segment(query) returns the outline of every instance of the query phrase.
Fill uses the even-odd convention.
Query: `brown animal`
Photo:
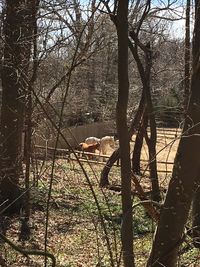
[[[96,150],[99,150],[100,145],[99,143],[93,144],[89,144],[89,145],[86,143],[80,143],[79,146],[81,147],[82,151],[91,153],[95,153]],[[88,155],[89,160],[90,159],[93,159],[93,155]]]

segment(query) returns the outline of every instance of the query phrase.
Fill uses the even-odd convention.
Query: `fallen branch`
[[[55,267],[56,265],[56,260],[53,254],[46,252],[35,250],[25,250],[19,247],[7,238],[7,237],[0,233],[1,240],[2,238],[4,242],[8,244],[15,250],[23,255],[27,257],[30,255],[43,256],[50,258],[52,261],[52,267]]]
[[[141,201],[141,203],[151,217],[155,222],[159,222],[158,221],[160,215],[158,210],[154,207],[155,203],[160,206],[160,204],[154,201],[147,199],[145,193],[136,176],[137,175],[132,174],[132,181],[134,182],[136,191],[137,191],[138,195],[137,195],[138,197]]]

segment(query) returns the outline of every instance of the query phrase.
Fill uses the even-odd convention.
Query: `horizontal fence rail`
[[[68,149],[64,149],[58,148],[56,149],[52,147],[47,147],[36,145],[34,146],[35,150],[32,157],[46,159],[51,159],[55,150],[56,150],[56,158],[69,160],[73,161],[77,161],[78,160],[74,157],[73,153],[76,153],[77,157],[78,157],[80,162],[84,162],[97,164],[102,165],[106,165],[106,161],[104,161],[110,159],[110,155],[105,155],[97,153],[93,153],[76,150],[73,150],[73,152]],[[162,161],[157,161],[157,164],[165,165],[167,169],[158,169],[159,174],[160,173],[172,173],[172,169],[174,162]],[[144,165],[141,169],[141,171],[149,171],[148,166],[149,161],[145,159],[141,159],[141,163],[146,163],[146,169]],[[120,165],[120,161],[119,161],[113,165],[119,167]],[[93,158],[94,159],[89,159],[88,156],[92,156]],[[170,166],[169,168],[166,166]]]

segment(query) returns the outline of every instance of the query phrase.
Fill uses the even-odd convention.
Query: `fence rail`
[[[78,150],[73,150],[73,152],[68,149],[64,149],[58,148],[56,149],[52,147],[47,147],[36,145],[35,146],[35,151],[33,155],[33,156],[37,158],[48,159],[52,158],[54,151],[55,151],[56,158],[64,159],[72,161],[77,161],[76,157],[72,155],[74,154],[75,152],[80,162],[85,162],[93,164],[106,165],[106,162],[103,160],[108,160],[110,157],[110,155],[102,155],[104,154],[86,152]],[[166,166],[170,165],[170,167],[166,167],[166,169],[158,169],[159,174],[160,173],[172,173],[172,169],[171,167],[174,163],[173,162],[157,161],[157,164],[165,165]],[[146,163],[147,167],[146,169],[144,166],[141,169],[141,171],[149,171],[148,164],[149,161],[145,159],[141,159],[141,163]],[[120,165],[120,161],[113,165],[119,167]],[[94,159],[89,159],[88,156],[92,156],[93,158]]]

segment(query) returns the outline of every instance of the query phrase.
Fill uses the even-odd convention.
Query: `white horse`
[[[89,137],[87,138],[86,138],[84,142],[89,145],[93,145],[98,143],[99,144],[100,144],[100,140],[102,140],[96,137]]]
[[[110,149],[114,149],[115,147],[115,143],[114,136],[106,136],[100,139],[100,147],[99,149],[101,154],[106,155],[107,155],[110,150]]]

